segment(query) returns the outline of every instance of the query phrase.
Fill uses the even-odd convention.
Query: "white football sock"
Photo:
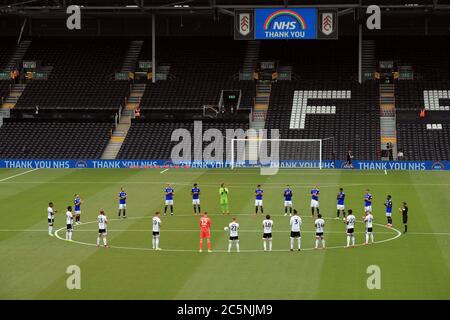
[[[269,250],[272,251],[272,240],[269,240]]]
[[[97,237],[97,243],[96,241],[97,247],[100,243],[100,237]]]
[[[236,241],[236,247],[238,253],[240,251],[239,246],[239,240]]]
[[[155,242],[155,237],[153,237],[152,240],[152,248],[155,249],[155,244],[156,240]]]
[[[71,230],[69,233],[69,240],[72,240],[72,236],[73,232]]]
[[[323,238],[322,243],[322,247],[325,248],[325,241]]]
[[[50,226],[48,228],[48,233],[51,234],[52,234],[52,230],[53,228],[54,227]]]
[[[347,235],[347,248],[350,244],[350,237],[351,236]]]
[[[70,232],[66,231],[66,240],[69,240],[69,233]]]
[[[229,240],[228,248],[228,252],[231,252],[232,242],[232,240]]]
[[[156,248],[159,248],[159,237],[158,235],[155,239],[155,244]]]
[[[264,251],[268,250],[267,249],[267,241],[265,240],[263,240],[263,243]]]
[[[366,243],[370,242],[369,241],[369,233],[366,233]]]
[[[104,236],[103,241],[103,242],[106,247],[107,243],[107,238],[105,237]]]
[[[294,238],[291,237],[290,240],[290,247],[292,251],[294,247]]]
[[[315,248],[319,248],[318,247],[319,240],[317,238],[315,241]]]
[[[299,236],[298,241],[298,249],[301,249],[301,239]]]
[[[356,237],[352,236],[352,245],[355,245],[355,238]]]
[[[371,242],[373,243],[374,241],[374,237],[373,233],[370,233]]]

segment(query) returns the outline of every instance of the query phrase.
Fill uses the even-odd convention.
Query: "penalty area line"
[[[29,170],[15,175],[11,176],[8,177],[0,180],[0,182],[6,181],[22,175],[24,175],[31,172],[38,170],[38,168],[34,168],[36,169]]]

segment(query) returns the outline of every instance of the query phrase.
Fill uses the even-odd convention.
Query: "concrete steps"
[[[126,54],[120,71],[123,72],[134,72],[138,58],[139,58],[140,54],[144,41],[140,40],[136,40],[130,42],[128,50]]]
[[[134,113],[135,109],[139,106],[141,99],[144,94],[146,88],[146,84],[133,84],[130,90],[129,96],[127,98],[127,102],[121,113],[120,120],[113,132],[109,142],[103,153],[101,159],[115,159],[117,156],[131,126],[131,119],[134,118]]]
[[[11,88],[10,93],[4,100],[2,105],[1,106],[0,110],[3,109],[12,109],[17,103],[19,99],[26,87],[26,84],[14,84]]]
[[[31,43],[31,40],[24,40],[19,43],[16,47],[16,48],[9,61],[5,68],[5,71],[11,71],[15,69],[17,65],[18,65],[22,62],[23,58]]]
[[[246,55],[245,55],[243,63],[242,72],[247,73],[253,73],[256,67],[257,62],[259,59],[260,45],[260,41],[254,40],[252,41],[248,41],[247,44]]]
[[[396,118],[395,103],[395,86],[391,84],[380,84],[379,88],[380,114],[380,138],[381,150],[387,150],[387,143],[391,143],[393,148],[393,159],[396,160],[397,150]]]

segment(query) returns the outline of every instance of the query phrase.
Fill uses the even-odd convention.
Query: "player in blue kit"
[[[289,207],[289,215],[292,216],[292,209],[293,211],[292,204],[292,198],[293,194],[292,190],[288,184],[285,189],[283,194],[284,198],[284,204],[285,214],[283,215],[287,216],[288,209]]]
[[[168,206],[170,206],[171,213],[170,213],[172,217],[174,215],[173,208],[173,200],[174,190],[170,184],[167,184],[167,186],[165,189],[165,202],[164,215],[166,215]]]
[[[319,213],[319,199],[320,191],[316,185],[311,191],[311,207],[312,217],[314,217],[314,209],[315,207],[318,215]]]
[[[75,194],[74,197],[74,202],[75,220],[75,224],[77,225],[81,224],[80,218],[81,214],[81,204],[83,203],[79,195],[77,194]]]
[[[391,195],[387,195],[387,198],[385,204],[384,204],[386,208],[387,225],[387,227],[392,227],[392,211],[393,203],[391,197]]]
[[[345,207],[344,203],[345,199],[345,194],[342,187],[341,189],[340,187],[339,192],[337,195],[337,215],[336,219],[339,219],[340,215],[341,211],[342,213],[343,218],[345,218]]]
[[[197,183],[195,183],[191,191],[192,197],[192,201],[194,213],[195,216],[201,212],[200,205],[200,187],[199,189]]]
[[[369,189],[366,189],[366,193],[364,197],[364,201],[365,205],[364,210],[365,213],[370,212],[372,212],[372,196]]]
[[[255,214],[258,214],[258,209],[261,208],[261,213],[263,213],[263,194],[264,192],[262,188],[261,190],[261,185],[257,185],[257,187],[255,191]]]
[[[126,216],[126,202],[127,194],[125,191],[123,187],[122,186],[118,195],[119,199],[119,200],[118,218],[120,219],[121,213],[122,212],[123,217],[125,220]]]

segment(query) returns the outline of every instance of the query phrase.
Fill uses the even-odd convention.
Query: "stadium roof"
[[[35,18],[50,18],[65,15],[66,7],[70,5],[79,5],[86,16],[139,16],[152,14],[163,15],[211,15],[215,18],[219,15],[234,16],[234,9],[243,8],[288,7],[331,7],[340,9],[340,15],[348,14],[359,8],[363,8],[376,3],[384,10],[390,10],[391,14],[402,14],[427,15],[431,14],[442,15],[450,14],[450,0],[329,0],[0,0],[0,15],[17,16]]]
[[[127,11],[150,10],[155,12],[173,10],[177,11],[188,10],[210,10],[215,8],[220,9],[247,8],[285,6],[293,7],[302,6],[311,6],[318,7],[322,6],[342,8],[352,8],[377,4],[381,7],[402,8],[417,8],[450,9],[450,0],[384,0],[380,1],[370,0],[0,0],[0,9],[5,10],[9,9],[12,13],[15,10],[60,10],[70,5],[74,4],[82,6],[84,10],[114,10]]]

